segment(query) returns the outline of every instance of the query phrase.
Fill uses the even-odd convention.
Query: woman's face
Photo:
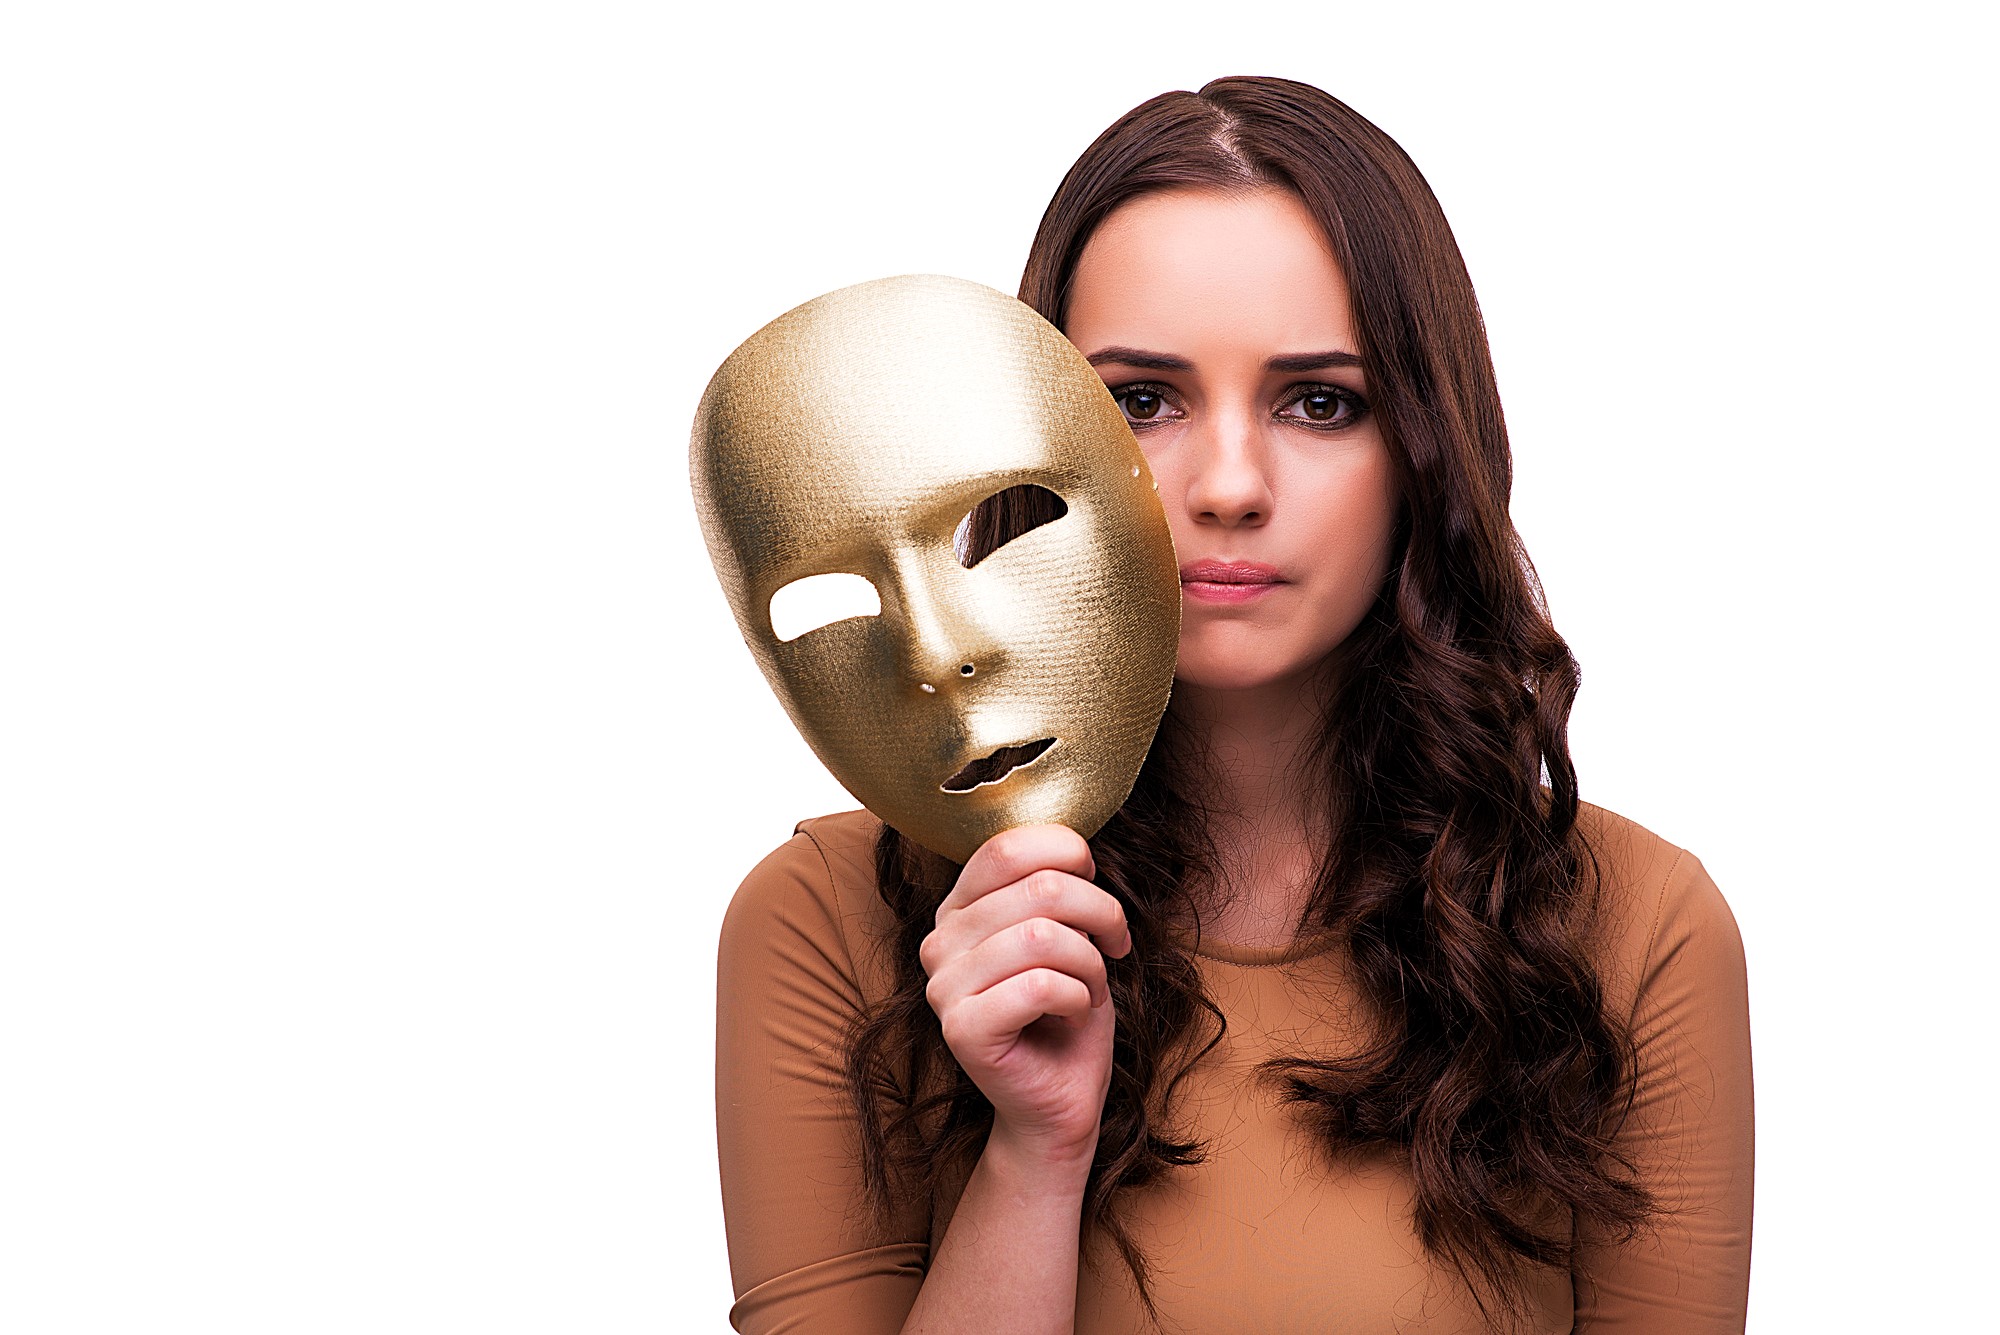
[[[1370,408],[1344,277],[1312,216],[1291,193],[1273,189],[1241,194],[1186,189],[1144,196],[1115,210],[1088,241],[1074,275],[1065,333],[1094,365],[1123,410],[1159,484],[1182,572],[1183,615],[1176,680],[1201,689],[1242,690],[1301,680],[1359,626],[1386,574],[1399,498],[1390,457]]]

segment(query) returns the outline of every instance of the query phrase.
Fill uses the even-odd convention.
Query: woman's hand
[[[1132,949],[1124,911],[1112,896],[1089,882],[1095,865],[1083,836],[1059,824],[1010,828],[976,849],[937,914],[937,925],[920,946],[919,958],[930,978],[926,997],[940,1018],[944,1038],[960,1065],[995,1108],[993,1136],[1050,1157],[1090,1160],[1109,1083],[1114,1023],[1104,956],[1123,957]]]

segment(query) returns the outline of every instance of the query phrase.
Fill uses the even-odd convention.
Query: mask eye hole
[[[1066,514],[1068,509],[1061,497],[1047,488],[1032,484],[1021,484],[1000,491],[980,502],[961,521],[954,535],[954,549],[961,564],[970,569],[1005,544]]]
[[[855,617],[880,615],[881,607],[879,592],[869,579],[852,573],[830,573],[804,577],[784,585],[772,595],[768,609],[773,633],[778,642],[787,642],[834,622]]]

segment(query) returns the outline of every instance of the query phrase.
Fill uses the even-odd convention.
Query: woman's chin
[[[1302,687],[1310,675],[1309,665],[1265,660],[1260,661],[1190,662],[1184,658],[1177,666],[1174,681],[1175,692],[1204,693],[1230,693],[1293,690]]]

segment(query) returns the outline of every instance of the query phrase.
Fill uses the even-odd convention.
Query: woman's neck
[[[1176,722],[1188,739],[1200,775],[1201,797],[1212,814],[1209,832],[1220,864],[1214,870],[1216,882],[1201,889],[1206,933],[1217,939],[1241,945],[1280,945],[1292,940],[1327,838],[1325,804],[1312,777],[1312,750],[1320,715],[1309,683],[1277,682],[1245,690],[1217,690],[1176,683],[1173,701]]]

